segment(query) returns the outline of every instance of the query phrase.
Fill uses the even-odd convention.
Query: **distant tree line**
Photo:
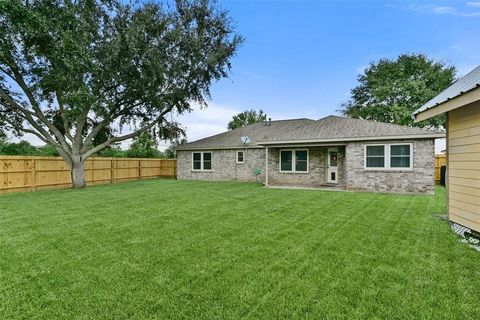
[[[175,153],[172,147],[177,144],[185,143],[185,141],[174,143],[167,150],[163,151],[158,150],[158,141],[151,135],[147,131],[136,138],[132,143],[128,149],[124,150],[118,145],[113,145],[99,152],[94,156],[103,157],[138,158],[175,158]],[[4,138],[0,138],[0,155],[12,155],[35,156],[59,156],[57,151],[52,145],[35,146],[26,141],[23,140],[19,142],[10,142]]]

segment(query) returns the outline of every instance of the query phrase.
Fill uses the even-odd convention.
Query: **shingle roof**
[[[426,138],[441,137],[444,135],[438,132],[416,127],[410,127],[372,121],[334,116],[330,116],[317,120],[313,120],[304,118],[287,120],[272,121],[267,125],[263,122],[257,123],[202,139],[177,147],[177,150],[208,149],[239,148],[244,146],[241,140],[241,136],[247,136],[251,139],[250,147],[265,145],[270,144],[292,142],[297,143],[338,141],[371,140],[378,138],[388,139],[411,138]]]
[[[443,103],[449,100],[459,96],[480,86],[480,65],[466,75],[456,81],[450,86],[438,95],[426,103],[420,108],[414,112],[414,115],[420,113]]]

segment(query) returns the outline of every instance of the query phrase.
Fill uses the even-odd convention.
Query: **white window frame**
[[[364,144],[364,169],[372,171],[378,170],[391,171],[409,171],[413,170],[413,143],[409,142],[400,142],[396,143],[372,144]],[[391,146],[395,146],[398,145],[410,145],[410,167],[391,167]],[[384,157],[385,157],[384,161],[385,167],[367,167],[367,146],[384,146]]]
[[[305,174],[309,173],[309,149],[280,149],[279,154],[279,160],[278,164],[279,168],[279,172],[284,173],[301,173]],[[307,155],[307,170],[305,171],[297,171],[296,168],[296,151],[306,151]],[[283,151],[291,151],[292,153],[292,170],[290,171],[286,170],[282,170],[281,165],[281,155]]]
[[[245,151],[243,150],[239,150],[237,151],[236,152],[236,164],[244,164],[245,162]],[[242,156],[242,161],[239,161],[238,159],[239,153],[240,153],[244,154]]]
[[[386,170],[387,168],[387,149],[389,149],[386,144],[365,144],[364,149],[364,168],[367,170]],[[367,167],[367,147],[369,147],[370,146],[383,146],[384,148],[384,166],[382,167]],[[381,157],[379,156],[373,156],[376,157]]]
[[[213,170],[211,169],[204,169],[204,153],[210,153],[211,157],[210,163],[211,161],[211,166],[212,168],[213,153],[210,151],[206,151],[208,152],[192,152],[191,158],[192,160],[192,171],[206,171],[208,172]],[[200,153],[201,155],[200,160],[201,168],[199,169],[195,169],[194,166],[194,154],[197,154],[195,153]]]

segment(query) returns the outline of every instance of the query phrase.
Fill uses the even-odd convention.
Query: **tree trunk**
[[[74,189],[82,188],[86,187],[86,185],[84,173],[84,165],[83,161],[77,161],[72,163],[71,174],[72,181],[72,185]]]

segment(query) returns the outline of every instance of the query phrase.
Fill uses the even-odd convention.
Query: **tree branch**
[[[82,156],[83,161],[93,154],[100,151],[113,143],[123,141],[137,136],[146,131],[150,129],[156,124],[160,122],[165,115],[173,109],[173,107],[170,107],[165,110],[158,116],[152,121],[140,129],[133,132],[129,134],[109,139],[103,143],[98,145],[86,152]]]
[[[78,119],[75,131],[75,134],[72,143],[72,147],[76,152],[80,152],[81,147],[82,149],[82,144],[83,130],[85,126],[85,124],[87,120],[88,113],[91,109],[86,107]]]
[[[128,107],[126,107],[115,113],[111,113],[93,128],[84,141],[84,147],[87,148],[90,146],[93,140],[98,133],[110,123],[117,118],[125,114],[132,109],[142,104],[144,102],[139,102],[141,103],[134,104]]]
[[[67,119],[64,111],[63,100],[61,94],[57,89],[55,92],[59,108],[59,112],[63,123],[65,134],[65,135],[69,140],[73,142],[73,138],[71,134],[70,133],[70,129],[68,123],[68,119]]]
[[[55,136],[59,141],[65,150],[70,150],[70,147],[66,141],[65,138],[58,129],[52,124],[48,120],[42,111],[34,97],[28,86],[24,80],[17,66],[13,63],[13,59],[7,59],[11,61],[10,62],[9,67],[13,73],[16,82],[20,87],[23,91],[27,97],[34,111],[36,116],[42,123],[48,127],[48,128]]]
[[[0,97],[3,97],[11,108],[19,111],[13,111],[18,114],[21,113],[20,116],[24,118],[31,125],[47,140],[52,144],[55,145],[56,143],[55,139],[40,125],[33,119],[32,115],[35,115],[31,111],[22,107],[9,96],[4,90],[0,88]]]
[[[45,143],[48,144],[49,144],[48,140],[37,131],[31,129],[25,128],[20,124],[14,122],[6,118],[7,119],[3,119],[8,123],[16,130],[21,131],[27,133],[33,134],[36,136]]]

